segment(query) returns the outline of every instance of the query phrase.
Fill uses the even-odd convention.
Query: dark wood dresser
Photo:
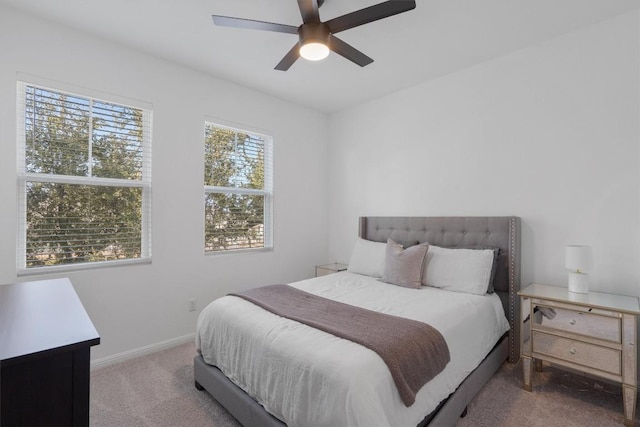
[[[0,427],[29,426],[89,426],[90,347],[100,343],[100,338],[76,293],[68,279],[53,279],[0,286]]]

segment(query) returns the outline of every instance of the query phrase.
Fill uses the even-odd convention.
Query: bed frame
[[[419,426],[453,426],[461,415],[466,414],[466,407],[507,358],[512,364],[518,361],[520,354],[520,306],[517,294],[520,288],[520,219],[516,217],[360,217],[359,236],[365,239],[385,243],[389,237],[406,247],[425,242],[438,246],[460,248],[500,248],[493,288],[500,298],[510,325],[510,330],[479,365],[444,402],[421,422]],[[206,390],[245,427],[285,427],[284,423],[271,415],[259,404],[231,381],[216,367],[205,363],[199,354],[194,359],[194,371],[195,385],[198,390]]]

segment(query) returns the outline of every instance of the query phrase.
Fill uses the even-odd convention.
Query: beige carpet
[[[238,423],[214,400],[205,392],[195,390],[193,376],[193,358],[196,346],[190,343],[93,371],[91,378],[91,425],[120,427],[137,426],[188,426],[239,427]],[[469,406],[468,415],[458,423],[457,427],[527,426],[600,427],[622,425],[622,405],[619,387],[607,385],[603,387],[579,376],[548,368],[542,373],[534,373],[534,392],[529,393],[521,389],[521,366],[506,363]]]

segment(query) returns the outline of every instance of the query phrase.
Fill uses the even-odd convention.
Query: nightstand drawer
[[[553,307],[557,315],[552,319],[542,317],[541,326],[571,333],[575,333],[591,337],[619,343],[621,342],[621,317],[611,317],[603,315],[590,313],[585,311],[577,311],[561,308]],[[537,323],[534,328],[538,326]]]
[[[622,375],[621,364],[621,352],[617,350],[587,343],[556,336],[536,331],[533,331],[533,340],[532,342],[534,358],[536,353],[549,356],[567,362],[593,368],[616,375]]]

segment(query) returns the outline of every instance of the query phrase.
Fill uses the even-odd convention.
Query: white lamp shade
[[[592,262],[592,256],[591,249],[589,246],[567,245],[565,252],[565,268],[574,272],[583,271],[589,270],[591,266]]]

